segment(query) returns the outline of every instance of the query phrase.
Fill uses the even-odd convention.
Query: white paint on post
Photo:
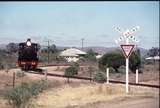
[[[107,68],[106,71],[107,83],[108,85],[109,83],[109,68]]]
[[[129,68],[128,70],[129,65],[128,67],[129,61],[128,57],[127,59],[126,57],[126,93],[128,93],[129,92],[128,87],[128,82],[129,84],[128,78],[129,80],[129,74],[128,76],[129,70],[128,72]]]
[[[45,70],[45,80],[47,80],[47,70]]]
[[[138,69],[136,69],[136,83],[138,83]]]
[[[128,87],[129,88],[128,86],[129,80],[129,74],[128,76],[129,72],[129,68],[128,70],[129,66],[129,58],[130,57],[126,58],[126,93],[130,92],[129,91]],[[126,41],[127,46],[129,44],[129,40],[127,36]]]

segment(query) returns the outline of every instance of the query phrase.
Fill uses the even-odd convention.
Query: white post
[[[136,83],[138,83],[138,69],[136,69]]]
[[[130,92],[129,91],[128,88],[129,78],[128,74],[129,72],[129,68],[128,70],[129,66],[129,58],[126,58],[126,93]],[[126,40],[126,44],[129,44],[129,41],[127,37]]]
[[[106,71],[107,83],[108,85],[109,83],[109,68],[107,68]]]
[[[45,80],[47,80],[47,70],[45,70]]]
[[[128,68],[129,60],[130,59],[126,58],[126,92],[127,94],[129,90],[128,89],[128,85],[129,81],[127,80],[129,79],[128,72]]]

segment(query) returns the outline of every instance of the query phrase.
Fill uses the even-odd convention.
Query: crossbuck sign
[[[137,41],[133,35],[133,33],[139,29],[139,26],[137,26],[135,27],[130,30],[127,29],[126,31],[122,31],[118,26],[116,29],[122,36],[117,40],[114,41],[117,43],[122,42],[124,43],[120,44],[121,47],[124,55],[126,59],[126,93],[130,92],[129,91],[128,89],[129,79],[128,72],[129,74],[129,57],[131,54],[135,45],[130,43],[129,41],[136,42],[138,42],[138,39]]]

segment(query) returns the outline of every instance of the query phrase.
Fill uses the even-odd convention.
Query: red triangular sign
[[[121,47],[125,57],[128,58],[132,52],[133,49],[135,45],[130,45],[132,44],[128,45],[121,45]]]

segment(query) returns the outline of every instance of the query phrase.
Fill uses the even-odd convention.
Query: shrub
[[[4,69],[4,67],[2,63],[0,63],[0,69]]]
[[[127,72],[126,71],[126,67],[123,65],[118,68],[118,72],[123,73]]]
[[[109,73],[116,73],[114,68],[110,67],[109,68]]]
[[[80,65],[76,62],[73,62],[71,65],[72,68],[74,68],[75,74],[78,74],[79,66]]]
[[[69,82],[69,77],[72,77],[73,76],[78,73],[78,69],[77,66],[73,66],[73,65],[65,69],[65,73],[64,73],[66,77],[67,75],[68,79],[68,84]]]
[[[99,83],[104,83],[106,80],[106,75],[102,72],[98,72],[94,75],[93,80]]]
[[[26,89],[28,89],[27,86],[29,85],[25,84],[23,86],[17,87],[8,91],[5,96],[6,98],[7,99],[8,99],[9,104],[13,105],[13,107],[15,107],[19,108],[24,106],[24,104],[25,106],[27,102],[31,96],[28,90]]]
[[[77,73],[77,69],[75,67],[71,66],[71,67],[66,68],[65,72],[65,76],[70,77],[76,74]]]
[[[136,69],[142,68],[141,67],[141,59],[139,53],[138,55],[138,51],[134,51],[131,55],[129,59],[129,67],[132,72],[135,73]]]
[[[71,66],[79,68],[79,64],[77,62],[73,62],[71,65]]]
[[[43,80],[39,81],[35,81],[30,83],[23,83],[22,85],[12,89],[6,92],[5,96],[8,101],[10,105],[13,105],[13,107],[20,108],[24,108],[27,104],[32,96],[36,96],[46,88],[46,82]]]
[[[141,68],[139,68],[138,73],[143,73],[143,69]]]
[[[16,76],[20,78],[26,76],[26,74],[22,71],[18,71],[16,74]]]

